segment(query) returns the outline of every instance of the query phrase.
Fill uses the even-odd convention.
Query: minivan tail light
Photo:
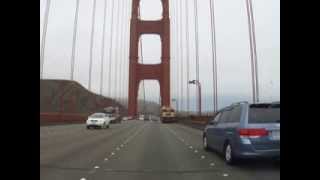
[[[239,129],[239,134],[240,136],[249,137],[257,137],[266,136],[268,135],[268,131],[266,129],[262,128],[255,128],[253,129]]]

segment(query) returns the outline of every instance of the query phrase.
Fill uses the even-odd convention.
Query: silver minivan
[[[280,160],[280,102],[272,103],[249,104],[248,102],[240,102],[227,107],[217,112],[214,118],[206,126],[203,132],[203,146],[205,150],[211,149],[223,154],[225,161],[229,164],[234,164],[238,159],[267,158],[276,159]]]

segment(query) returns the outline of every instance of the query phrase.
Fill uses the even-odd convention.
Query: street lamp
[[[199,81],[197,80],[193,80],[188,82],[190,84],[194,84],[198,86],[198,115],[201,116],[201,85]]]

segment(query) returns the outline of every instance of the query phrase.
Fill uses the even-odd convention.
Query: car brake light
[[[262,128],[256,128],[254,129],[239,129],[239,132],[240,136],[251,137],[255,137],[266,136],[268,135],[268,131],[266,129]]]

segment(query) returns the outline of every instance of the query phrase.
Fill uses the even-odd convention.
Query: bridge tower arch
[[[170,106],[170,30],[169,7],[169,0],[161,0],[162,4],[162,19],[155,21],[143,20],[139,19],[139,8],[140,0],[132,0],[132,9],[130,29],[130,44],[129,67],[128,106],[128,112],[129,116],[137,116],[138,90],[140,81],[145,80],[158,80],[160,88],[161,106]],[[161,63],[157,64],[140,64],[138,61],[139,39],[142,34],[156,34],[160,36],[161,42]]]

